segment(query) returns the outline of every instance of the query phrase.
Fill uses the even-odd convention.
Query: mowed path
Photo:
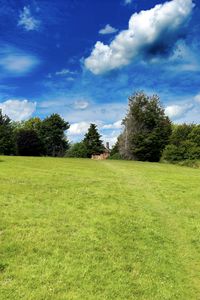
[[[78,299],[82,300],[127,299],[158,300],[168,299],[193,300],[200,299],[200,170],[170,165],[121,161],[95,161],[83,159],[0,157],[0,299],[19,300],[65,300]]]

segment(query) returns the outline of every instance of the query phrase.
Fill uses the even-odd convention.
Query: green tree
[[[2,114],[2,110],[0,108],[0,154],[7,155],[13,154],[15,153],[14,142],[14,136],[12,123],[9,117],[5,115]]]
[[[183,142],[188,140],[189,138],[189,136],[192,132],[195,126],[194,124],[188,124],[184,123],[184,124],[177,125],[173,125],[173,128],[172,133],[170,139],[170,144],[172,144],[176,146],[180,146],[182,143]]]
[[[48,117],[43,120],[40,126],[39,133],[39,137],[41,138],[45,152],[43,153],[46,155],[55,157],[56,156],[64,156],[67,149],[68,149],[69,145],[65,135],[65,131],[70,127],[69,123],[62,119],[59,114],[52,114],[52,115]]]
[[[166,147],[163,153],[163,159],[168,161],[171,162],[178,162],[186,160],[193,160],[200,159],[200,125],[190,124],[180,124],[182,125],[177,125],[173,127],[173,131],[170,140],[170,144],[166,146]]]
[[[68,157],[85,158],[87,157],[87,150],[85,144],[82,142],[78,142],[80,143],[75,143],[71,145],[69,149],[67,150],[66,155]]]
[[[30,118],[29,120],[23,122],[23,128],[27,129],[34,130],[39,134],[42,123],[42,120],[38,117],[32,117],[34,118]]]
[[[37,132],[33,129],[27,129],[23,128],[18,130],[17,131],[15,135],[17,156],[18,155],[23,156],[40,156],[42,153],[42,146],[40,138],[38,136]]]
[[[195,127],[194,125],[190,134],[189,132],[188,139],[193,142],[199,147],[200,147],[200,125],[195,125]]]
[[[101,136],[98,132],[97,127],[95,124],[90,124],[90,126],[87,133],[86,132],[85,136],[83,140],[83,143],[85,146],[87,150],[87,157],[89,158],[93,155],[97,155],[103,153],[104,149],[105,149],[103,143],[101,139]]]
[[[145,161],[159,161],[163,151],[168,142],[172,131],[171,127],[171,123],[169,119],[165,114],[160,102],[159,98],[156,94],[151,97],[147,96],[143,92],[139,92],[130,97],[129,98],[129,109],[127,115],[123,121],[124,129],[123,133],[119,138],[119,147],[120,153],[124,158]]]

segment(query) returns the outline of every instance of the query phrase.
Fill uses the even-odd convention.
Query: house
[[[103,153],[96,155],[92,155],[91,159],[98,160],[103,160],[107,159],[110,155],[110,152],[109,143],[107,142],[105,147],[103,148],[105,148]]]

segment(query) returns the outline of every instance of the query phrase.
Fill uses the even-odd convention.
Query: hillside
[[[106,299],[140,299],[144,300],[169,299],[199,299],[200,289],[200,170],[196,169],[164,164],[121,161],[98,161],[74,159],[11,157],[1,157],[0,162],[0,276],[1,281],[0,299],[48,300],[91,299],[99,300]]]

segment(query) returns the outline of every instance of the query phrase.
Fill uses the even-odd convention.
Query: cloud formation
[[[196,95],[194,99],[196,102],[200,104],[200,93]]]
[[[143,59],[147,59],[160,54],[168,54],[174,46],[183,33],[188,20],[192,12],[194,5],[192,0],[172,0],[172,1],[157,5],[152,9],[133,14],[130,19],[128,29],[124,30],[117,34],[111,43],[107,45],[99,41],[96,43],[89,57],[84,60],[85,67],[93,73],[97,75],[128,65],[134,60],[138,58]]]
[[[118,30],[110,25],[108,23],[103,29],[99,30],[99,34],[105,35],[108,34],[116,33]]]
[[[69,135],[78,135],[86,133],[90,125],[90,123],[88,122],[84,122],[84,121],[82,122],[71,124],[69,129],[68,132]]]
[[[122,120],[120,120],[115,122],[111,124],[109,124],[103,125],[102,129],[121,129],[122,127]]]
[[[30,8],[29,6],[24,6],[23,10],[20,13],[19,17],[18,26],[20,26],[24,28],[27,31],[39,30],[40,24],[41,22],[33,17],[31,13]]]
[[[187,110],[187,108],[183,106],[179,105],[169,105],[171,106],[167,106],[165,109],[166,116],[167,114],[169,117],[170,118],[177,118],[182,116],[184,112],[185,113]]]
[[[17,121],[21,121],[27,119],[32,116],[36,109],[36,102],[31,102],[27,100],[21,100],[23,101],[10,99],[2,103],[0,103],[0,108],[2,109],[3,113],[9,116],[12,120]]]
[[[6,45],[2,45],[0,51],[0,68],[2,68],[2,71],[9,74],[10,75],[23,75],[29,72],[30,71],[39,64],[39,59],[35,56],[24,52],[14,47]]]
[[[60,71],[58,71],[54,74],[58,76],[63,76],[71,74],[75,74],[77,72],[71,71],[68,69],[63,69]]]

